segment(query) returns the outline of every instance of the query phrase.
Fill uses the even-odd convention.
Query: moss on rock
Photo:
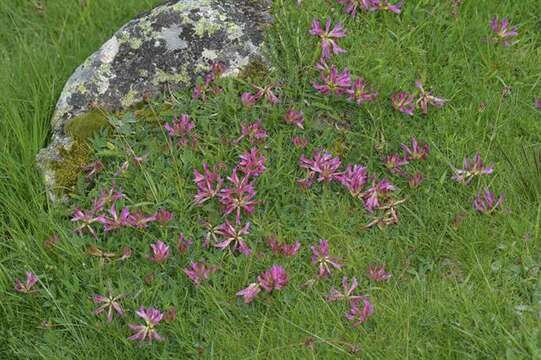
[[[67,134],[77,141],[84,141],[89,138],[97,132],[109,126],[106,114],[97,110],[96,110],[83,114],[74,118],[67,123],[64,128],[66,134]]]
[[[89,146],[84,141],[78,140],[74,140],[69,149],[59,148],[59,152],[62,157],[62,160],[53,162],[51,168],[54,170],[55,184],[57,191],[61,192],[65,189],[73,187],[76,184],[77,180],[83,169],[90,161],[91,157],[91,151]]]

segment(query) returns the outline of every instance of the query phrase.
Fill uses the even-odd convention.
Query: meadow
[[[8,359],[162,358],[249,359],[541,359],[541,288],[540,271],[541,179],[541,109],[534,102],[541,97],[541,23],[536,2],[406,0],[399,14],[388,10],[347,12],[348,0],[274,0],[275,25],[268,30],[266,54],[271,66],[236,79],[221,78],[219,65],[204,88],[204,96],[193,96],[192,89],[167,96],[122,114],[107,114],[110,126],[85,141],[93,160],[69,190],[70,202],[60,205],[49,202],[35,162],[36,153],[48,142],[49,121],[58,95],[72,71],[126,21],[160,2],[156,1],[11,1],[0,2],[0,211],[0,357]],[[493,17],[507,17],[518,34],[497,33],[491,27]],[[141,335],[141,305],[159,319]],[[111,290],[116,306],[95,313]],[[342,278],[359,283],[349,296],[342,289]],[[23,287],[26,271],[37,277],[34,285]],[[486,189],[501,199],[492,201],[482,196]],[[478,154],[483,163],[462,163]],[[324,34],[327,18],[334,35]],[[326,45],[331,53],[321,60]]]

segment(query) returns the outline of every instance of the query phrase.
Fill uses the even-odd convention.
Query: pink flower
[[[157,221],[160,225],[164,225],[172,220],[173,216],[173,214],[165,209],[159,209],[154,216],[156,222]]]
[[[80,222],[80,225],[74,230],[81,235],[85,229],[90,233],[96,238],[97,234],[91,225],[97,222],[105,222],[105,216],[97,216],[91,212],[85,212],[79,209],[75,209],[74,213],[73,213],[71,221],[74,222]]]
[[[254,199],[256,192],[253,183],[250,181],[248,176],[238,177],[236,167],[231,176],[227,178],[231,184],[231,187],[222,189],[219,194],[219,200],[224,205],[224,209],[226,216],[236,211],[236,223],[239,224],[240,222],[241,211],[243,211],[247,214],[252,214],[257,203]]]
[[[416,188],[424,181],[424,177],[422,173],[418,172],[416,173],[408,179],[408,185],[409,183],[410,188]]]
[[[346,5],[345,12],[349,14],[354,17],[357,13],[357,10],[360,9],[364,11],[373,11],[378,10],[379,0],[337,0],[337,2],[341,4]]]
[[[476,153],[473,159],[469,159],[465,158],[463,163],[464,169],[456,169],[455,174],[452,178],[456,181],[464,184],[468,184],[475,176],[488,175],[493,174],[493,166],[486,166],[481,158],[479,153]]]
[[[400,1],[394,4],[390,3],[390,1],[388,0],[375,0],[372,2],[378,6],[380,10],[388,11],[392,12],[396,14],[400,14],[403,3],[403,1]]]
[[[192,138],[192,131],[195,125],[192,121],[191,123],[189,116],[183,113],[180,118],[174,117],[172,123],[165,123],[164,128],[168,131],[170,138],[178,138],[179,143],[182,145],[186,145],[188,142],[188,140]]]
[[[322,83],[314,83],[313,85],[315,89],[324,95],[340,95],[346,93],[350,90],[351,84],[351,78],[350,73],[348,69],[343,70],[340,74],[337,69],[333,64],[328,74],[321,72],[320,77]]]
[[[295,147],[302,149],[306,148],[308,145],[308,141],[306,138],[299,136],[294,136],[292,139],[292,143],[293,143]]]
[[[260,274],[258,278],[258,282],[262,289],[268,292],[272,292],[274,290],[279,290],[285,287],[288,283],[288,276],[286,272],[283,267],[277,265],[273,265],[270,269]]]
[[[381,200],[387,193],[396,190],[396,187],[389,182],[388,180],[384,179],[380,181],[373,179],[372,182],[372,186],[364,193],[365,207],[369,212],[373,212],[374,209],[380,206]]]
[[[368,90],[367,85],[363,79],[361,78],[355,80],[355,81],[350,89],[346,90],[346,92],[349,96],[348,100],[356,102],[359,106],[365,104],[363,103],[374,101],[378,96],[377,92],[372,92]]]
[[[254,299],[261,291],[260,285],[257,283],[251,283],[247,288],[243,289],[236,293],[237,296],[242,296],[245,304],[251,303]]]
[[[332,19],[328,18],[325,26],[325,30],[322,28],[321,23],[317,20],[313,20],[311,28],[309,32],[311,35],[320,37],[321,42],[322,54],[322,59],[328,59],[334,54],[338,55],[347,51],[339,47],[336,41],[338,39],[346,36],[346,33],[341,24],[337,23],[331,31],[331,20]]]
[[[294,125],[301,129],[304,129],[304,115],[302,111],[297,111],[293,109],[290,108],[284,116],[284,121],[289,124]]]
[[[337,157],[333,157],[329,152],[323,151],[313,151],[313,159],[309,159],[303,155],[300,158],[299,163],[300,167],[308,170],[318,175],[317,182],[330,182],[336,180],[340,178],[340,174],[338,170],[341,164],[341,160]]]
[[[365,167],[360,165],[348,165],[345,171],[340,175],[338,179],[342,185],[348,189],[350,193],[353,197],[357,197],[361,194],[364,187],[367,182],[368,178],[368,173]]]
[[[534,104],[535,108],[538,108],[536,109],[541,110],[541,98],[538,98],[534,99]]]
[[[152,256],[148,258],[154,262],[158,263],[162,263],[165,262],[170,255],[170,251],[169,246],[160,240],[155,243],[150,245],[152,252]]]
[[[104,167],[103,163],[101,160],[97,160],[84,167],[84,169],[83,169],[86,173],[86,178],[89,179],[96,175],[102,171]]]
[[[195,100],[200,98],[204,101],[208,100],[207,99],[207,92],[209,91],[215,94],[223,90],[219,88],[213,88],[210,86],[216,79],[220,77],[225,70],[225,65],[219,62],[211,64],[211,69],[209,73],[207,73],[205,77],[204,84],[197,84],[193,92],[192,98]]]
[[[131,220],[131,215],[129,210],[127,207],[123,207],[119,214],[116,209],[116,205],[113,203],[109,211],[110,217],[103,217],[99,220],[104,226],[104,231],[107,232],[123,227],[129,227],[132,225]]]
[[[509,46],[513,44],[512,39],[517,36],[518,36],[518,32],[515,26],[510,27],[509,20],[505,17],[503,17],[500,22],[498,16],[494,16],[491,21],[490,25],[492,30],[496,35],[499,41],[505,46]]]
[[[352,304],[350,311],[346,314],[346,318],[354,323],[351,326],[356,327],[362,324],[367,321],[369,317],[373,314],[374,310],[373,306],[365,296],[361,299],[356,299]]]
[[[102,304],[99,307],[95,309],[94,313],[96,316],[102,313],[102,312],[107,311],[107,321],[112,323],[114,312],[115,312],[120,316],[124,316],[124,311],[119,301],[126,295],[124,294],[113,296],[111,290],[109,289],[107,296],[101,295],[94,295],[93,300],[95,304]]]
[[[406,92],[398,92],[391,97],[391,101],[393,106],[396,110],[401,112],[407,115],[412,116],[415,109],[414,95],[410,94]]]
[[[391,278],[392,275],[390,273],[386,272],[384,266],[369,266],[368,268],[367,277],[371,280],[379,282],[384,281],[386,281]]]
[[[257,102],[258,98],[253,94],[249,92],[246,92],[241,95],[241,100],[242,104],[246,107],[250,107],[253,106]]]
[[[223,180],[218,173],[210,171],[208,166],[205,162],[203,165],[204,172],[203,174],[196,170],[194,170],[194,181],[197,187],[197,194],[195,195],[194,202],[197,204],[202,204],[216,196],[219,192],[223,184]]]
[[[267,239],[267,244],[271,249],[274,254],[278,255],[282,255],[288,257],[292,257],[297,254],[299,250],[301,245],[299,241],[297,241],[293,244],[281,243],[273,236],[272,236]]]
[[[259,87],[254,85],[252,86],[258,90],[256,94],[255,95],[256,99],[265,98],[273,105],[275,105],[279,103],[279,98],[273,93],[273,89],[276,87],[274,85],[270,85],[265,87]]]
[[[129,224],[125,225],[122,221],[119,224],[119,226],[132,226],[132,227],[141,229],[146,228],[149,223],[156,221],[156,214],[148,216],[144,214],[140,211],[138,211],[128,215],[127,222]]]
[[[396,154],[392,154],[386,156],[383,161],[385,166],[392,174],[396,174],[399,175],[403,174],[402,167],[403,166],[408,164],[408,160],[404,156],[404,158],[400,157],[400,155]]]
[[[247,256],[251,255],[252,251],[249,246],[245,243],[244,237],[250,233],[250,228],[251,224],[247,223],[243,226],[238,228],[234,226],[226,220],[224,224],[220,225],[216,231],[216,234],[223,237],[224,240],[214,245],[216,247],[222,249],[229,247],[234,251],[238,250],[242,253]]]
[[[262,140],[268,137],[267,131],[263,128],[261,120],[257,119],[254,123],[246,125],[241,125],[241,136],[237,140],[239,143],[243,138],[247,138],[250,143],[253,144]]]
[[[347,302],[352,302],[358,299],[362,299],[362,296],[358,295],[354,295],[355,290],[357,289],[358,285],[357,279],[355,277],[351,278],[351,283],[349,282],[347,277],[344,276],[342,279],[342,284],[343,292],[341,292],[335,288],[331,288],[330,293],[326,296],[326,300],[330,302],[343,300]]]
[[[430,151],[428,144],[420,145],[414,136],[411,140],[411,148],[404,144],[401,144],[401,148],[403,149],[405,158],[410,161],[415,160],[426,160],[427,157]]]
[[[159,310],[152,308],[145,309],[142,305],[139,310],[135,313],[146,322],[143,324],[128,324],[129,328],[135,333],[127,339],[131,340],[136,340],[143,341],[147,340],[150,344],[154,340],[158,341],[162,341],[163,337],[159,335],[155,328],[160,323],[163,318],[163,314]]]
[[[271,268],[264,272],[259,275],[256,283],[251,283],[247,288],[243,289],[236,293],[237,296],[241,296],[244,298],[244,302],[247,304],[253,301],[256,296],[263,290],[270,293],[274,290],[279,290],[285,287],[288,283],[288,276],[284,268],[278,265],[273,265]]]
[[[437,108],[440,108],[444,106],[446,102],[446,100],[442,98],[433,96],[431,91],[425,91],[422,83],[420,80],[416,80],[416,86],[420,92],[419,97],[416,103],[422,110],[423,114],[428,114],[428,106],[431,105]]]
[[[247,176],[251,176],[256,177],[260,176],[266,169],[265,164],[266,158],[262,155],[261,155],[256,147],[254,147],[250,149],[250,151],[246,152],[240,156],[240,161],[238,167],[239,170]]]
[[[207,281],[212,273],[213,273],[218,269],[212,266],[208,266],[204,263],[200,262],[192,262],[190,267],[184,268],[183,271],[193,283],[196,286],[200,286],[203,281]]]
[[[32,272],[26,272],[25,275],[26,275],[26,279],[24,283],[19,279],[15,279],[15,288],[14,286],[15,291],[19,292],[20,293],[29,293],[33,291],[32,288],[34,287],[38,280],[37,276]]]
[[[319,267],[319,271],[318,273],[320,277],[326,277],[330,275],[333,268],[337,269],[341,269],[342,265],[339,258],[331,256],[329,256],[329,246],[327,240],[320,240],[319,245],[316,246],[314,245],[311,246],[312,254],[311,261]]]
[[[504,198],[503,194],[497,197],[495,193],[487,189],[482,193],[478,192],[476,198],[474,199],[473,206],[477,211],[483,214],[490,214],[499,207],[500,207],[503,202]]]
[[[181,233],[178,238],[177,243],[177,249],[178,249],[180,253],[186,253],[189,249],[190,247],[193,243],[194,242],[190,239],[185,238],[184,234],[182,233]]]

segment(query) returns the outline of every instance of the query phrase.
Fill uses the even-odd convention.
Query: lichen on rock
[[[196,79],[204,73],[212,62],[223,62],[228,69],[224,75],[238,75],[242,69],[254,59],[261,57],[264,37],[263,30],[271,22],[270,11],[270,0],[251,1],[241,0],[181,0],[168,2],[132,20],[120,29],[80,66],[75,71],[66,84],[58,101],[51,121],[53,133],[50,145],[41,151],[37,159],[45,178],[48,192],[52,199],[57,199],[55,188],[66,186],[67,182],[59,182],[60,174],[75,172],[80,163],[76,161],[77,166],[66,165],[71,171],[63,170],[63,161],[72,160],[71,153],[74,149],[81,151],[84,141],[74,133],[95,131],[96,114],[84,117],[98,108],[106,112],[122,111],[147,99],[156,97],[166,92],[183,90],[193,85]]]

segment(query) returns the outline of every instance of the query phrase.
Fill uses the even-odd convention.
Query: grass
[[[31,2],[0,3],[0,84],[0,147],[1,242],[0,263],[0,355],[4,358],[274,358],[278,359],[315,358],[419,359],[541,358],[539,252],[541,213],[540,152],[541,114],[532,107],[533,98],[541,96],[541,24],[535,0],[501,3],[490,1],[464,2],[454,17],[452,1],[408,1],[403,14],[364,14],[353,20],[333,1],[304,1],[300,10],[293,1],[275,0],[276,25],[269,33],[269,55],[275,67],[267,79],[258,79],[259,84],[281,81],[281,106],[262,105],[248,111],[240,106],[239,93],[248,89],[246,82],[223,80],[224,93],[203,105],[188,100],[188,93],[148,105],[136,121],[110,137],[96,136],[91,145],[108,166],[93,184],[80,180],[69,208],[49,205],[33,161],[36,153],[47,142],[50,115],[63,84],[73,70],[124,22],[157,2],[99,0],[81,6],[76,2],[49,2],[42,12]],[[250,241],[260,256],[245,257],[201,248],[201,217],[219,221],[218,205],[193,206],[192,168],[222,161],[230,168],[248,144],[230,145],[240,132],[240,124],[260,117],[270,136],[263,151],[269,159],[268,170],[257,182],[257,198],[262,201],[250,220],[254,225]],[[383,229],[363,230],[370,217],[339,185],[318,185],[302,193],[294,182],[304,174],[296,165],[301,152],[290,145],[291,136],[303,134],[312,141],[305,153],[322,146],[340,156],[344,163],[360,162],[380,176],[386,173],[379,159],[414,136],[431,145],[432,152],[426,162],[407,168],[421,170],[427,179],[417,190],[408,189],[405,179],[390,175],[407,201],[400,209],[400,224]],[[127,196],[126,205],[149,212],[165,206],[177,219],[168,227],[152,227],[143,232],[125,228],[97,240],[73,234],[69,218],[73,205],[88,207],[100,189],[109,185],[115,168],[128,158],[127,149],[150,156],[141,169],[133,166],[118,180]],[[306,34],[312,19],[328,15],[344,23],[349,35],[339,43],[349,52],[336,59],[336,64],[366,78],[380,93],[380,99],[359,109],[345,101],[320,96],[312,90],[316,41]],[[360,287],[368,293],[377,310],[368,323],[353,330],[344,318],[345,305],[326,303],[322,297],[346,275],[362,278],[367,265],[384,262],[393,275],[389,282],[375,285],[364,279]],[[158,327],[167,341],[142,348],[126,339],[129,333],[125,323],[137,321],[132,311],[141,305],[177,309],[177,320]],[[397,90],[412,90],[416,78],[421,78],[438,94],[450,100],[446,108],[410,118],[393,111],[387,97]],[[287,288],[271,296],[263,296],[247,307],[233,295],[274,262],[284,265],[292,278]],[[345,270],[308,288],[303,286],[316,271],[309,261],[308,246],[321,238],[329,239],[332,253],[344,258]],[[180,113],[189,113],[196,123],[200,144],[196,150],[174,150],[159,124]],[[123,304],[129,311],[126,317],[109,324],[92,314],[91,294],[103,293],[110,280],[115,290],[131,294]],[[173,245],[180,231],[197,241],[187,256],[176,253],[162,268],[145,259],[150,242],[161,239]],[[478,151],[495,167],[495,175],[476,179],[467,187],[451,181],[452,168]],[[488,42],[490,18],[496,14],[509,16],[520,32],[520,42],[508,49]],[[222,268],[206,286],[195,289],[180,270],[191,260],[204,258]],[[487,217],[471,209],[473,195],[485,186],[506,194],[505,209]],[[290,260],[271,256],[262,239],[272,233],[289,242],[299,238],[302,244],[301,254]],[[113,252],[128,244],[135,252],[128,261],[105,264],[85,252],[93,244]],[[30,269],[40,277],[39,292],[25,297],[12,291],[14,280]],[[295,130],[280,119],[289,104],[305,111],[306,131]],[[60,245],[47,251],[41,243],[55,232],[60,236]],[[360,352],[351,354],[351,345],[360,346]],[[144,279],[152,273],[155,279],[148,285]]]

